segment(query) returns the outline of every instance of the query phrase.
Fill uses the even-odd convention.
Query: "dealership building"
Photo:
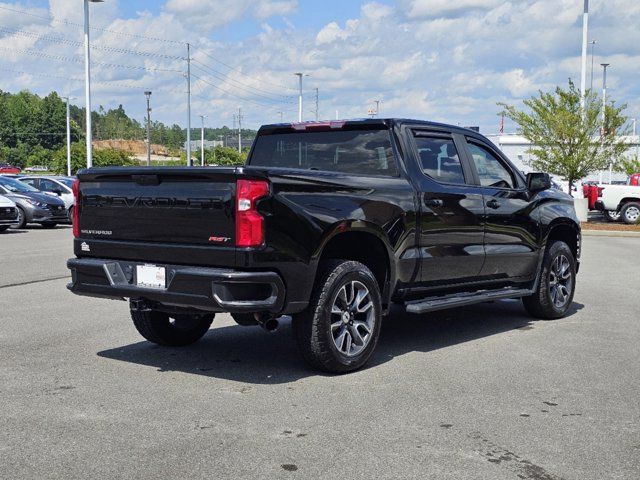
[[[517,134],[492,134],[486,136],[505,153],[505,154],[518,168],[524,172],[528,172],[533,169],[528,164],[532,157],[528,152],[531,146],[530,142],[522,136]],[[640,148],[640,136],[636,135],[634,136],[625,136],[621,137],[622,141],[626,143],[629,147],[625,155],[630,158],[637,156]],[[608,183],[609,179],[609,170],[601,172],[596,172],[587,177],[587,180],[591,180]],[[627,179],[626,174],[611,172],[611,181],[622,181]]]

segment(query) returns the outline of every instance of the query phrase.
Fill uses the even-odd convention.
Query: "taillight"
[[[80,236],[80,222],[79,224],[81,205],[80,199],[79,184],[79,179],[75,179],[72,189],[74,197],[74,203],[72,220],[73,224],[73,233],[74,237],[79,238]]]
[[[237,180],[236,205],[236,247],[254,247],[262,245],[265,241],[264,226],[264,218],[257,212],[256,205],[256,201],[269,193],[269,185],[266,181],[258,180]]]

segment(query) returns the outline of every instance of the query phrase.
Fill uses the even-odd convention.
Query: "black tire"
[[[166,346],[184,346],[192,344],[202,338],[208,331],[214,318],[214,314],[208,315],[176,315],[172,318],[169,314],[157,311],[141,311],[131,310],[131,316],[135,327],[142,336],[149,341],[156,344]]]
[[[259,325],[255,318],[254,314],[248,313],[234,313],[230,315],[238,325],[243,326],[255,326]]]
[[[2,233],[6,231],[9,227],[8,225],[2,225],[4,226],[0,226],[0,233]]]
[[[56,227],[58,223],[54,222],[45,222],[41,224],[42,228],[47,229],[52,229]]]
[[[73,224],[73,218],[74,206],[71,206],[68,211],[68,222],[71,224]]]
[[[322,266],[310,303],[305,311],[294,316],[292,323],[293,332],[302,355],[311,366],[322,371],[334,373],[344,373],[356,370],[364,365],[370,357],[377,344],[381,327],[381,299],[379,285],[371,271],[364,265],[355,261],[335,260]],[[340,322],[341,316],[335,317],[331,309],[343,289],[355,284],[359,287],[364,286],[368,293],[372,311],[369,315],[369,308],[363,313],[352,310],[351,323],[347,318],[344,325],[340,324],[338,335],[343,331],[348,333],[349,341],[346,348],[357,347],[363,349],[357,353],[350,355],[340,351],[337,342],[344,346],[347,333],[343,334],[343,341],[334,338],[332,327],[332,319],[334,324]],[[363,314],[368,319],[366,340],[356,331],[362,343],[356,342],[353,330],[361,328],[356,324],[362,324]],[[342,314],[349,316],[346,306]],[[355,303],[356,295],[352,289],[352,297]]]
[[[528,297],[522,298],[524,307],[529,314],[536,318],[551,320],[564,317],[572,304],[575,291],[576,281],[576,265],[574,256],[571,250],[567,244],[561,241],[556,241],[547,246],[542,264],[542,270],[536,293]],[[553,292],[554,280],[558,278],[555,267],[564,257],[568,262],[568,271],[570,276],[571,286],[563,288],[569,294],[559,293],[555,294],[566,299],[560,306],[554,302],[554,296]],[[561,288],[559,283],[555,283],[557,289]]]
[[[18,206],[17,209],[18,212],[18,216],[17,223],[16,223],[10,227],[13,229],[24,229],[27,223],[27,219],[26,214],[22,208]]]
[[[620,212],[614,211],[610,211],[606,210],[604,211],[603,212],[603,217],[605,221],[610,222],[616,222],[620,220],[621,216]]]
[[[636,224],[640,223],[640,203],[634,202],[629,202],[624,205],[621,210],[621,218],[625,223],[630,224]]]

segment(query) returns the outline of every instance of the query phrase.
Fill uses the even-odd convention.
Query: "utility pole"
[[[63,97],[66,101],[66,127],[67,155],[67,176],[71,176],[71,141],[70,118],[70,96],[65,96],[67,97]],[[635,130],[635,122],[634,124],[634,132]]]
[[[208,116],[204,115],[200,115],[201,121],[201,166],[205,166],[204,135],[204,119]],[[215,144],[214,147],[215,149]],[[214,153],[215,155],[215,150]]]
[[[151,111],[150,104],[150,98],[153,92],[149,91],[145,91],[144,93],[146,97],[147,103],[147,166],[151,166],[151,140],[150,136],[151,130],[150,131],[151,125],[151,120],[150,115]]]
[[[595,40],[590,41],[591,47],[591,71],[590,88],[591,92],[593,89],[594,69],[594,52],[595,44],[598,42]]]
[[[376,109],[375,111],[376,117],[379,117],[379,106],[381,102],[380,100],[375,100],[376,105]]]
[[[280,123],[283,123],[283,113],[282,111],[278,111],[280,112],[276,112],[279,114],[280,118]]]
[[[84,42],[85,64],[85,87],[86,129],[86,142],[87,168],[91,168],[93,163],[92,160],[92,130],[91,107],[90,64],[90,41],[89,22],[90,18],[89,11],[89,3],[100,3],[104,0],[84,0]]]
[[[317,88],[315,88],[315,120],[318,121],[319,119],[319,89]]]
[[[589,0],[584,0],[583,21],[583,30],[582,53],[581,80],[581,101],[580,103],[583,121],[584,121],[585,111],[586,78],[587,61],[588,29],[589,5]]]
[[[191,156],[191,66],[190,49],[190,45],[191,44],[187,43],[187,76],[186,74],[187,82],[187,99],[188,103],[187,108],[188,112],[187,125],[187,149],[186,147],[187,166],[193,166]]]
[[[238,152],[241,153],[242,149],[241,137],[242,121],[242,114],[240,106],[238,109]]]

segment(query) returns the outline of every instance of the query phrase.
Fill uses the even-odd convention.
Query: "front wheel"
[[[6,231],[9,227],[10,226],[4,225],[2,226],[0,226],[0,233],[2,233]]]
[[[363,366],[370,357],[376,346],[379,337],[381,325],[381,297],[378,283],[371,271],[364,265],[355,261],[333,261],[324,265],[307,310],[294,316],[292,324],[295,337],[302,355],[311,366],[323,371],[335,373],[343,373],[355,370]]]
[[[609,222],[616,222],[620,220],[621,214],[620,212],[612,210],[604,210],[603,215],[604,219]]]
[[[27,222],[26,214],[22,208],[18,206],[17,211],[18,215],[15,224],[10,227],[13,229],[22,229],[26,226]]]
[[[640,222],[640,203],[631,202],[624,205],[624,206],[621,210],[621,216],[624,222],[628,224],[636,224]]]
[[[166,346],[184,346],[189,345],[197,341],[205,335],[209,329],[214,319],[214,315],[170,315],[166,313],[154,310],[146,311],[131,310],[131,316],[135,327],[142,336],[149,341],[156,344]]]
[[[537,289],[533,295],[523,298],[523,304],[528,313],[534,317],[544,319],[557,319],[565,316],[573,301],[576,282],[576,265],[574,256],[568,245],[561,241],[555,241],[547,247],[544,257]]]
[[[56,227],[57,225],[57,223],[53,222],[45,222],[41,224],[42,227],[46,229],[52,229]]]

